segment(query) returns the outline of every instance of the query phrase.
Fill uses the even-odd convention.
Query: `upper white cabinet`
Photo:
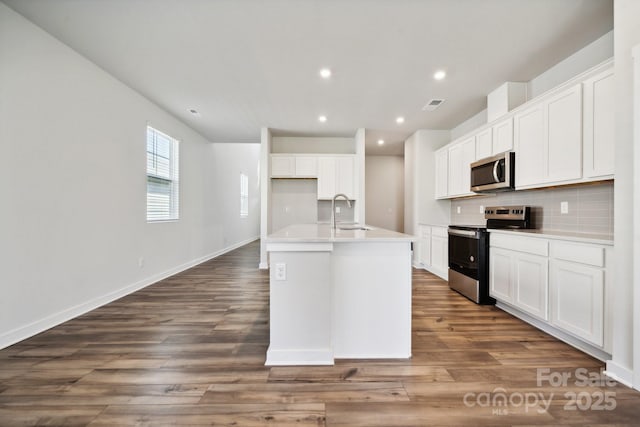
[[[448,196],[461,196],[473,194],[470,190],[470,164],[476,160],[475,152],[476,148],[475,142],[475,138],[471,137],[449,148],[448,161]]]
[[[475,136],[476,150],[476,160],[484,158],[489,157],[493,154],[493,141],[492,134],[493,128],[487,128],[480,132]]]
[[[492,127],[492,144],[493,142],[492,154],[496,154],[512,150],[513,148],[513,117],[508,117],[508,118],[499,122]]]
[[[295,174],[295,156],[271,156],[271,177],[293,177]]]
[[[355,200],[354,183],[354,160],[353,156],[333,156],[329,157],[318,157],[318,199],[332,199],[336,194],[341,193],[347,195],[349,199]]]
[[[318,160],[316,156],[305,156],[283,155],[276,154],[278,155],[271,155],[271,177],[276,178],[317,178],[317,164]]]
[[[514,123],[516,146],[516,184],[518,187],[536,184],[544,181],[546,174],[545,150],[544,131],[544,108],[542,104],[536,104],[514,115]]]
[[[554,96],[545,103],[546,115],[546,128],[547,138],[546,142],[548,171],[547,182],[554,183],[571,180],[580,179],[582,174],[582,84],[578,84]]]
[[[436,153],[436,198],[452,198],[472,195],[468,188],[469,174],[468,160],[471,152],[470,145],[464,151],[463,146],[468,143],[473,145],[475,152],[471,161],[512,150],[516,152],[516,190],[614,179],[614,87],[613,68],[611,62],[606,62],[522,105],[506,116],[479,129],[475,133],[452,142]]]
[[[448,150],[446,147],[435,152],[435,196],[437,199],[446,198],[448,195]]]
[[[514,118],[516,162],[516,188],[527,188],[550,185],[580,179],[582,174],[582,89],[580,83],[569,88],[526,109],[515,114]]]
[[[584,175],[588,178],[613,178],[614,170],[614,113],[615,109],[614,96],[614,78],[613,69],[609,69],[585,81],[583,85],[584,91],[584,131],[583,135],[584,153]]]

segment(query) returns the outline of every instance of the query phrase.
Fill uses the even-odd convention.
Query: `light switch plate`
[[[335,209],[335,213],[339,214],[341,211],[341,210],[340,206],[336,206]]]
[[[479,213],[484,214],[485,208],[484,206],[480,205],[479,209]]]
[[[461,212],[461,206],[457,206],[457,211],[456,209],[457,214],[460,214]]]
[[[568,202],[566,201],[562,201],[561,204],[560,208],[561,210],[561,214],[568,214],[569,210]]]

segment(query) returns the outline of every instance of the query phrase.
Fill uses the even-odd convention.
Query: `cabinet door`
[[[448,194],[448,149],[444,149],[436,152],[435,157],[435,195],[436,199],[442,198],[446,198]]]
[[[450,148],[448,156],[448,196],[458,196],[471,194],[470,187],[470,165],[475,159],[475,138],[470,138]]]
[[[499,248],[491,247],[490,250],[490,295],[498,300],[510,303],[513,303],[513,287],[512,289],[513,275],[512,262],[513,252]]]
[[[550,300],[551,310],[551,324],[598,346],[603,347],[604,323],[604,275],[601,269],[559,260],[552,260],[550,282],[551,296]]]
[[[548,258],[536,255],[521,253],[516,253],[514,265],[514,305],[526,312],[534,316],[544,320],[548,320],[548,311],[547,307],[548,295]]]
[[[582,84],[578,84],[546,101],[547,123],[547,156],[548,172],[547,181],[552,183],[582,178]],[[520,167],[521,163],[515,166]]]
[[[354,159],[351,157],[338,157],[336,160],[336,177],[335,192],[347,195],[349,199],[354,200]]]
[[[513,148],[513,119],[511,117],[493,126],[493,149],[492,154],[496,154],[512,150]]]
[[[584,132],[583,137],[584,159],[584,174],[586,178],[610,176],[614,175],[614,113],[615,109],[614,90],[614,78],[613,69],[604,72],[584,82]]]
[[[303,177],[312,178],[317,177],[317,157],[311,157],[303,156],[305,157],[300,156],[295,158],[295,173],[296,177]]]
[[[431,265],[433,269],[446,274],[448,267],[448,238],[434,235],[432,233],[431,238]]]
[[[426,267],[431,267],[431,230],[429,226],[420,226],[420,246],[419,263]]]
[[[320,157],[318,160],[318,180],[317,185],[318,199],[332,199],[336,193],[336,161],[334,157]]]
[[[546,160],[547,154],[545,143],[546,139],[544,133],[544,106],[540,103],[519,113],[514,116],[514,127],[516,159],[515,158],[516,180],[516,187],[539,184],[544,183],[547,173],[546,166],[547,162]]]
[[[271,177],[293,177],[295,173],[295,158],[292,156],[271,156]]]
[[[493,151],[493,147],[492,128],[487,128],[476,135],[475,144],[476,142],[476,160],[492,156]]]
[[[463,154],[462,144],[458,144],[449,148],[448,155],[448,196],[457,196],[462,194],[461,187],[462,189],[462,171],[461,169]]]
[[[471,175],[470,164],[476,160],[476,149],[475,138],[472,138],[462,143],[462,152],[461,175],[462,173],[461,183],[460,194],[466,195],[473,194],[471,191]]]

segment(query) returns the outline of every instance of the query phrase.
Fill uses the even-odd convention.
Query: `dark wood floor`
[[[448,289],[445,282],[424,271],[413,270],[413,356],[412,360],[372,361],[343,360],[332,367],[264,367],[268,338],[268,273],[257,270],[259,245],[254,243],[161,282],[13,346],[0,351],[0,426],[31,425],[151,426],[180,424],[197,425],[423,426],[432,425],[640,425],[640,393],[622,386],[588,385],[575,378],[580,367],[596,376],[603,364],[495,308],[476,305]],[[537,385],[538,369],[546,369],[553,378],[563,373],[571,375],[565,386],[553,387],[547,380]],[[508,402],[502,405],[501,392]]]

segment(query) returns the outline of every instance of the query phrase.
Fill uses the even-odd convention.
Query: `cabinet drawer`
[[[548,248],[548,241],[544,239],[532,238],[520,236],[508,236],[503,234],[491,233],[490,238],[490,243],[491,247],[496,247],[518,251],[543,256],[548,256],[549,251]]]
[[[556,259],[574,262],[599,267],[604,267],[604,248],[598,246],[564,242],[552,242],[550,250],[552,258]]]
[[[448,237],[448,229],[443,227],[432,227],[431,229],[431,233],[433,236],[444,237]]]

